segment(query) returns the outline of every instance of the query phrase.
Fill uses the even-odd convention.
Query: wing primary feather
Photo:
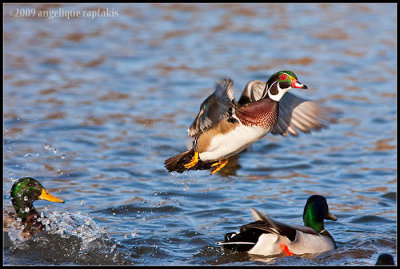
[[[229,78],[224,78],[217,82],[213,93],[205,99],[205,101],[201,104],[199,113],[198,114],[188,130],[188,136],[193,137],[197,136],[216,125],[220,120],[224,119],[228,119],[234,115],[236,106],[236,102],[234,98],[233,84],[233,80]]]
[[[256,222],[260,221],[264,222],[262,226],[258,227],[259,229],[263,229],[269,232],[281,235],[287,237],[290,241],[294,241],[296,236],[296,229],[295,229],[288,225],[273,220],[266,215],[261,213],[255,209],[251,208],[253,216],[257,221]]]

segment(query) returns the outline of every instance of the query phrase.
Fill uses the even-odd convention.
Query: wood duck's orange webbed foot
[[[282,243],[281,242],[280,247],[281,249],[283,254],[287,256],[292,256],[295,254],[291,252],[288,248],[286,244]]]
[[[188,163],[184,165],[184,168],[188,169],[193,167],[198,163],[199,159],[199,153],[195,151],[194,155],[189,163]]]
[[[228,159],[223,159],[225,160],[221,160],[212,164],[211,166],[214,167],[210,173],[210,175],[215,173],[219,171],[228,163]]]

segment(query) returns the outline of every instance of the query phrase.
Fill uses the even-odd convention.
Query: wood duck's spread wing
[[[266,83],[266,82],[259,80],[252,80],[247,83],[247,84],[238,102],[241,106],[248,103],[253,102],[260,100],[265,93]]]
[[[199,113],[198,114],[188,130],[188,135],[191,137],[195,137],[217,124],[220,120],[225,119],[231,118],[234,113],[234,110],[236,106],[236,102],[234,98],[233,81],[228,78],[224,78],[217,83],[215,91],[201,104]]]
[[[299,132],[309,133],[313,130],[318,130],[327,127],[328,124],[335,122],[335,115],[336,111],[331,108],[324,107],[317,103],[318,102],[303,99],[296,96],[291,93],[287,92],[282,98],[279,103],[279,113],[278,122],[270,132],[275,135],[279,134],[285,136],[289,133],[294,136],[298,136]]]

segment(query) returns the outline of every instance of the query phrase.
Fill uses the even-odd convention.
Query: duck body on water
[[[290,256],[292,255],[311,254],[322,253],[336,248],[336,244],[333,238],[330,234],[324,227],[324,219],[337,221],[337,219],[329,210],[326,198],[320,195],[313,195],[308,198],[304,209],[303,216],[304,226],[286,224],[272,219],[253,208],[251,209],[255,221],[251,223],[241,226],[239,233],[233,232],[225,235],[225,241],[217,243],[227,249],[241,251],[245,251],[250,254],[254,254],[266,256],[273,256],[281,254]]]

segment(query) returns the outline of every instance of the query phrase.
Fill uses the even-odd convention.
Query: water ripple
[[[9,191],[14,180],[24,176],[32,176],[40,180],[50,192],[65,199],[66,204],[54,205],[42,200],[34,203],[40,213],[57,207],[58,221],[65,217],[63,233],[45,233],[36,239],[3,251],[5,265],[251,265],[374,265],[379,253],[388,252],[396,257],[397,181],[397,92],[397,42],[392,37],[397,35],[396,9],[393,3],[318,4],[256,3],[178,4],[174,3],[100,4],[4,4],[3,145],[3,204],[11,206]],[[186,131],[198,111],[202,101],[212,92],[217,80],[227,76],[233,78],[236,100],[240,96],[248,81],[254,79],[264,80],[280,69],[293,70],[309,90],[292,90],[293,94],[308,100],[315,100],[340,112],[336,123],[318,132],[291,137],[268,135],[232,159],[222,171],[210,176],[208,171],[191,171],[183,173],[169,173],[163,166],[164,160],[190,147]],[[285,257],[261,257],[227,251],[215,244],[225,234],[252,220],[250,208],[254,207],[279,220],[301,224],[305,200],[312,194],[326,195],[331,212],[339,217],[337,222],[327,222],[326,227],[338,242],[338,249],[317,256]],[[40,18],[36,16],[15,17],[11,15],[16,9],[41,11],[62,10],[118,12],[116,16],[91,18],[80,16],[69,19],[61,16]],[[88,229],[87,233],[73,225],[73,221]],[[294,20],[287,19],[292,14],[302,14]]]

